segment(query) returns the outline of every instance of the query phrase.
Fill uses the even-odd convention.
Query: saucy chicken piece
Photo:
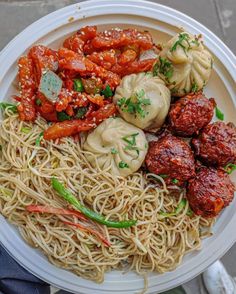
[[[214,108],[216,104],[214,98],[207,99],[203,93],[199,92],[200,93],[186,95],[186,96],[181,98],[171,106],[169,116],[170,130],[177,135],[187,137],[197,133],[205,126],[210,122],[213,116],[214,112]]]
[[[151,35],[147,32],[140,32],[135,29],[126,29],[124,30],[116,28],[115,29],[107,30],[103,32],[98,33],[96,37],[92,39],[90,43],[85,45],[84,48],[84,52],[89,54],[92,52],[90,51],[95,51],[113,48],[119,48],[130,45],[136,45],[140,48],[144,49],[145,50],[151,49],[153,45],[153,43]]]
[[[18,108],[19,116],[21,120],[28,121],[34,121],[36,117],[35,102],[34,103],[35,97],[35,93],[36,89],[34,77],[33,64],[32,60],[26,56],[23,56],[19,59],[18,64],[18,76],[20,88],[20,101],[21,101],[17,108]]]
[[[145,160],[148,170],[153,173],[159,175],[163,177],[167,184],[175,184],[180,186],[184,184],[184,182],[195,176],[195,163],[193,153],[190,148],[188,144],[182,140],[170,134],[168,134],[156,141],[150,142],[148,152]]]
[[[87,41],[92,39],[96,36],[97,32],[97,27],[95,26],[87,26],[80,29],[80,30],[68,38],[64,41],[63,46],[64,47],[78,53],[82,53],[83,52],[83,48],[85,44]]]
[[[101,78],[105,85],[108,85],[113,89],[119,85],[120,81],[120,77],[116,74],[103,68],[103,67],[99,66],[82,55],[76,53],[72,51],[65,48],[61,48],[58,52],[59,56],[59,64],[60,68],[70,70],[77,72],[82,76],[84,76],[84,77],[88,75],[95,76]]]
[[[222,209],[230,204],[234,197],[235,186],[231,181],[228,174],[222,170],[212,168],[202,167],[198,173],[197,171],[196,178],[190,179],[187,188],[187,196],[191,209],[198,215],[205,217],[214,217],[218,215]]]
[[[110,49],[111,50],[106,50],[99,52],[94,52],[90,55],[86,56],[87,58],[98,65],[99,65],[108,70],[110,70],[117,62],[117,58],[119,54],[119,52],[118,50]]]
[[[123,66],[119,64],[114,65],[111,69],[111,71],[121,76],[122,77],[133,73],[137,73],[149,71],[151,70],[156,60],[157,59],[147,59],[145,60],[141,60],[143,61],[136,60],[126,65],[123,65]]]
[[[33,65],[35,70],[35,74],[37,85],[39,85],[41,77],[43,71],[48,70],[52,70],[50,71],[56,72],[58,68],[58,56],[57,52],[49,48],[42,45],[36,45],[38,46],[33,46],[30,50],[28,54],[29,58],[31,58],[33,62]]]
[[[87,131],[93,128],[94,128],[105,119],[110,117],[116,113],[116,109],[115,105],[112,103],[104,106],[99,109],[99,110],[91,112],[89,116],[88,116],[83,120],[79,119],[67,120],[62,122],[58,122],[53,125],[46,130],[44,132],[44,139],[49,140],[54,140],[58,138],[70,136],[74,135],[79,132],[83,131]]]
[[[198,138],[194,138],[192,141],[192,144],[195,150],[195,155],[206,164],[214,166],[219,166],[223,167],[230,163],[236,163],[236,128],[232,122],[227,124],[223,122],[218,121],[204,127]]]

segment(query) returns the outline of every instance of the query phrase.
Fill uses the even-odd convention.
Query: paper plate
[[[215,57],[213,73],[205,91],[208,97],[215,97],[219,106],[225,114],[226,120],[236,122],[235,108],[236,100],[236,92],[235,85],[236,75],[235,56],[216,36],[205,27],[191,18],[173,9],[157,4],[141,1],[126,0],[121,1],[114,0],[110,1],[100,0],[81,3],[66,7],[44,17],[27,28],[7,45],[0,55],[0,100],[5,100],[15,91],[12,83],[15,79],[17,71],[16,61],[32,44],[37,43],[48,45],[56,48],[67,35],[86,25],[97,25],[101,29],[117,26],[129,28],[135,27],[141,30],[150,30],[156,42],[165,42],[182,27],[194,34],[203,34],[206,45]],[[28,246],[20,236],[16,228],[10,225],[4,218],[0,216],[0,242],[15,259],[24,267],[38,277],[60,288],[76,293],[98,294],[111,293],[123,294],[136,293],[143,288],[143,278],[132,272],[124,274],[116,270],[106,274],[104,283],[100,284],[85,280],[69,272],[53,266],[41,252]],[[163,291],[183,283],[197,275],[226,252],[232,246],[236,239],[235,227],[236,219],[236,200],[223,213],[218,219],[214,227],[214,235],[203,241],[201,250],[187,255],[180,266],[174,271],[160,275],[150,273],[148,293],[155,293]]]

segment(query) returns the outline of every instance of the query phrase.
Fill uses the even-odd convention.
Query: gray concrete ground
[[[177,9],[191,16],[205,25],[223,40],[231,49],[236,54],[236,0],[160,0],[152,2],[157,2]],[[30,1],[22,0],[17,1],[7,0],[0,0],[0,50],[17,34],[23,29],[30,24],[41,17],[57,9],[81,1],[67,0],[48,0],[44,1],[40,0],[28,0]],[[236,244],[222,259],[227,269],[232,275],[236,276],[236,267],[235,263],[236,257]]]

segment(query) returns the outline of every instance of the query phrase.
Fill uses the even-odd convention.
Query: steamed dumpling
[[[213,59],[209,51],[205,48],[200,40],[187,32],[182,32],[168,41],[161,52],[157,62],[154,67],[154,75],[157,75],[164,80],[173,95],[181,97],[191,92],[195,92],[203,88],[209,80],[212,68]]]
[[[140,73],[138,74],[133,74],[125,76],[122,80],[120,84],[117,88],[113,100],[115,104],[117,104],[120,115],[128,122],[142,129],[153,131],[157,130],[161,127],[164,122],[169,110],[170,104],[170,92],[163,81],[158,77],[153,77],[151,73]]]
[[[104,121],[94,130],[88,135],[84,144],[84,150],[88,151],[95,155],[94,157],[86,152],[86,157],[92,166],[96,167],[96,162],[95,157],[96,155],[98,167],[103,170],[110,167],[110,170],[113,175],[121,176],[125,177],[137,171],[143,163],[147,152],[148,144],[145,135],[143,131],[132,125],[117,117],[118,118],[109,118]]]

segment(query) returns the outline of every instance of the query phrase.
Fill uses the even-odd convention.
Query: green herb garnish
[[[104,90],[101,91],[101,94],[105,96],[105,98],[108,98],[113,96],[113,93],[109,85],[107,85]]]
[[[111,154],[118,154],[118,150],[113,147],[112,149],[111,147]]]
[[[196,93],[198,90],[198,85],[194,82],[192,85],[191,92]]]
[[[187,200],[186,199],[182,199],[178,205],[177,206],[174,212],[169,212],[171,213],[161,211],[160,214],[163,217],[169,217],[178,215],[185,207],[187,203]]]
[[[128,135],[124,137],[122,137],[122,141],[123,140],[127,143],[132,146],[136,145],[136,137],[140,134],[138,133],[133,133],[135,134]]]
[[[38,98],[35,100],[35,104],[38,106],[41,106],[42,104],[41,100]]]
[[[186,215],[191,217],[194,213],[193,212],[190,207],[189,207],[187,211]]]
[[[40,146],[42,138],[43,138],[43,133],[42,131],[36,139],[35,144],[36,146]]]
[[[180,33],[178,37],[178,39],[174,44],[170,50],[170,52],[172,52],[176,50],[178,45],[179,46],[182,48],[183,48],[183,49],[186,54],[186,49],[189,50],[191,47],[189,42],[189,38],[190,38],[188,34],[184,33]],[[184,46],[182,42],[185,41],[188,43],[188,47],[187,48]]]
[[[200,44],[198,40],[199,39],[195,39],[190,42],[196,45],[199,46]]]
[[[179,180],[175,178],[173,180],[172,178],[172,183],[177,184],[179,183]]]
[[[217,106],[215,109],[216,116],[219,120],[223,121],[224,119],[224,114]]]
[[[143,89],[138,92],[135,93],[134,97],[126,98],[124,97],[120,99],[117,103],[117,104],[121,109],[122,111],[127,112],[131,114],[137,114],[141,116],[143,118],[148,114],[144,109],[145,106],[150,105],[151,105],[151,103],[150,99],[146,98],[145,97],[145,93]]]
[[[32,129],[33,128],[27,127],[22,127],[21,130],[22,133],[28,134]]]
[[[169,79],[173,76],[173,71],[174,71],[172,63],[165,58],[159,57],[159,61],[154,65],[153,70],[153,74],[154,76],[158,76],[160,74],[164,75],[169,83]]]
[[[122,161],[120,161],[119,164],[119,168],[129,168],[128,164]]]
[[[72,118],[65,112],[63,111],[61,112],[57,112],[57,117],[58,121],[62,121],[69,120]]]
[[[164,179],[170,177],[168,175],[164,174],[159,174],[158,176],[162,177]]]
[[[77,92],[83,92],[84,91],[84,87],[81,79],[74,79],[73,82],[74,82],[73,87],[74,85],[74,90]]]
[[[0,108],[1,110],[5,110],[7,109],[13,112],[13,113],[17,113],[18,112],[17,107],[16,105],[10,103],[2,102],[0,104]]]
[[[224,167],[224,170],[229,174],[231,174],[235,169],[236,171],[236,164],[230,163],[228,164]]]
[[[86,113],[87,113],[88,109],[87,107],[80,107],[77,112],[75,116],[75,118],[79,119],[83,118]]]

